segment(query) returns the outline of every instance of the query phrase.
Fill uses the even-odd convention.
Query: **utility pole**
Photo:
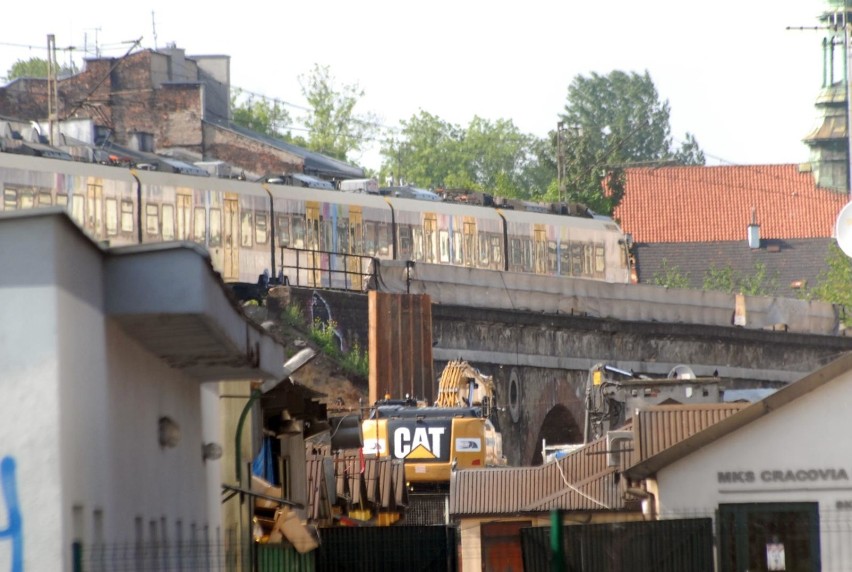
[[[564,121],[559,121],[557,125],[557,170],[558,192],[558,200],[561,204],[564,200],[565,192],[565,171],[564,136]]]
[[[52,33],[47,36],[48,66],[48,116],[49,138],[49,144],[54,146],[54,130],[58,115],[58,99],[57,76],[58,67],[56,60],[56,54],[55,37]]]

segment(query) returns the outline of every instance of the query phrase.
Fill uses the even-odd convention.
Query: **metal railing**
[[[377,265],[376,260],[373,256],[286,247],[281,247],[281,262],[279,275],[283,275],[285,284],[291,285],[355,291],[365,291],[376,281]]]

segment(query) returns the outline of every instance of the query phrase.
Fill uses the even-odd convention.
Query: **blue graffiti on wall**
[[[19,506],[15,473],[16,466],[15,461],[12,457],[6,456],[0,462],[0,485],[7,512],[7,525],[5,529],[0,529],[0,541],[10,539],[12,545],[11,572],[23,572],[23,539],[22,518]]]

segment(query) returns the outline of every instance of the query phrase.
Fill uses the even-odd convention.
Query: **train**
[[[357,274],[374,258],[579,278],[618,283],[629,283],[628,240],[612,219],[563,215],[378,194],[276,184],[282,178],[253,181],[165,172],[5,152],[0,152],[0,211],[59,206],[96,241],[111,246],[171,241],[190,241],[207,248],[214,267],[226,282],[255,283],[264,276],[281,281],[307,264],[309,253],[314,286],[334,287],[332,274],[322,270],[337,264]]]

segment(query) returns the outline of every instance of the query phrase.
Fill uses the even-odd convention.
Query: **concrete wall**
[[[218,502],[219,464],[202,460],[201,443],[217,440],[218,403],[197,381],[165,365],[104,315],[103,255],[64,219],[48,217],[29,221],[5,220],[0,227],[0,243],[13,247],[0,249],[0,360],[0,456],[5,468],[1,485],[7,492],[16,489],[13,499],[21,516],[24,570],[70,570],[72,541],[128,544],[152,537],[189,540],[192,528],[201,532],[209,525],[212,541],[220,520]],[[180,440],[175,448],[160,447],[157,422],[162,415],[171,417],[180,425]],[[0,569],[9,569],[14,553],[11,540],[3,537],[0,541]],[[10,522],[6,515],[16,508],[0,501],[0,522]]]

